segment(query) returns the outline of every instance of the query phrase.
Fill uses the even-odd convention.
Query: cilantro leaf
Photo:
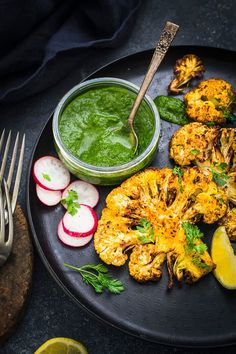
[[[199,243],[199,241],[204,235],[199,229],[197,226],[192,224],[188,222],[183,222],[182,224],[182,228],[184,229],[186,237],[187,244],[186,247],[186,251],[187,253],[196,252],[199,254],[200,254],[204,253],[207,249],[207,245],[206,245],[203,243]]]
[[[184,173],[183,169],[181,167],[177,166],[175,166],[173,170],[173,174],[178,176],[178,182],[180,186],[180,191],[182,194],[183,190],[182,181],[182,177]]]
[[[193,149],[189,152],[194,155],[197,155],[201,152],[197,149]]]
[[[43,178],[48,181],[51,182],[51,179],[49,175],[45,173],[42,173]]]
[[[61,203],[65,206],[67,207],[67,211],[73,216],[77,213],[77,209],[80,208],[80,204],[77,202],[78,198],[78,196],[77,192],[73,190],[69,190],[68,193],[67,197],[61,199]]]
[[[213,170],[212,171],[212,179],[217,185],[221,187],[225,185],[228,182],[226,181],[230,178],[223,172],[219,173]]]
[[[192,263],[196,265],[198,267],[203,268],[207,270],[210,270],[210,266],[200,260],[202,259],[197,255],[195,255],[192,259]]]
[[[143,244],[154,243],[154,231],[152,226],[150,222],[147,220],[143,218],[139,220],[139,225],[136,226],[136,228],[139,232],[143,234],[144,235],[139,236],[139,241]]]

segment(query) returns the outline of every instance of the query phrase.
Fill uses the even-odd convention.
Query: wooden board
[[[33,254],[32,245],[29,233],[26,219],[22,210],[19,205],[17,205],[14,217],[14,237],[12,253],[5,264],[0,269],[0,343],[2,344],[9,336],[13,331],[20,319],[28,296],[32,278],[33,258]]]

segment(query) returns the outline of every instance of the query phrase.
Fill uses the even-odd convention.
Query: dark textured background
[[[129,37],[122,47],[115,49],[103,49],[92,52],[90,57],[85,60],[82,66],[77,64],[77,59],[72,52],[57,58],[61,64],[61,70],[65,72],[65,78],[46,91],[21,102],[13,104],[1,104],[0,109],[0,131],[4,126],[15,131],[25,131],[27,135],[26,161],[28,161],[39,133],[59,100],[67,90],[96,69],[113,60],[154,46],[158,38],[165,21],[170,20],[179,24],[181,28],[173,45],[204,45],[236,50],[236,27],[235,23],[236,9],[236,0],[191,0],[173,0],[168,2],[164,0],[146,0],[138,11],[135,25]],[[70,337],[84,342],[92,354],[106,354],[135,353],[139,354],[170,353],[236,353],[236,346],[220,349],[179,349],[148,343],[129,336],[113,328],[99,322],[76,305],[63,292],[50,276],[35,251],[35,262],[32,291],[26,311],[22,320],[15,332],[0,352],[6,354],[31,354],[42,343],[49,338],[59,336]],[[19,200],[22,206],[26,211],[25,187],[27,167],[25,167]],[[51,67],[51,73],[56,79],[57,75]]]

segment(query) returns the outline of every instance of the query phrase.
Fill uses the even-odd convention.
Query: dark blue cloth
[[[60,78],[61,72],[57,69],[58,73],[53,75],[54,65],[56,56],[64,55],[66,61],[66,53],[72,52],[78,56],[77,62],[84,59],[89,52],[90,48],[111,47],[120,45],[125,39],[130,31],[134,19],[134,15],[142,0],[18,0],[0,0],[0,101],[11,101],[15,99],[21,99],[27,96],[38,92],[52,84],[56,77]],[[52,79],[47,77],[52,73]]]

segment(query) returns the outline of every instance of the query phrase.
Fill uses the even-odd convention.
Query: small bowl
[[[101,167],[92,165],[85,162],[72,155],[65,146],[62,141],[59,133],[58,124],[62,113],[67,105],[78,96],[90,90],[90,89],[114,86],[125,88],[130,91],[137,94],[139,90],[139,87],[125,80],[114,78],[108,78],[99,78],[86,81],[72,88],[60,101],[57,106],[53,116],[53,133],[56,150],[59,157],[71,173],[81,179],[97,185],[113,185],[118,184],[124,180],[145,167],[150,164],[157,149],[160,133],[160,118],[156,107],[152,99],[147,95],[145,95],[144,100],[154,119],[155,127],[153,136],[150,143],[144,151],[138,156],[129,162],[124,164],[110,167]]]

